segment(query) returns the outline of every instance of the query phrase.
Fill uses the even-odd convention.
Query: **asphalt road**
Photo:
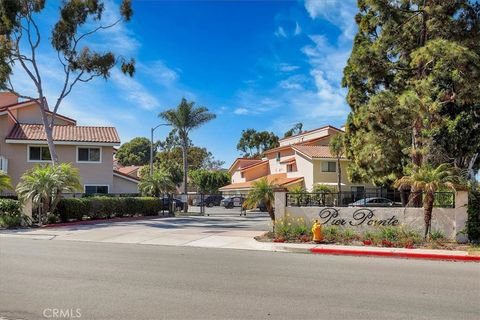
[[[333,256],[234,250],[64,241],[54,241],[2,238],[0,242],[0,319],[54,319],[53,309],[69,310],[72,319],[316,319],[477,319],[480,313],[480,264],[468,263]]]

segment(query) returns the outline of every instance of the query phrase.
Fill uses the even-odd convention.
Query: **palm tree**
[[[274,195],[276,186],[275,182],[269,182],[266,177],[265,177],[253,182],[252,188],[249,192],[246,198],[244,203],[244,207],[251,209],[258,207],[260,204],[264,204],[270,217],[273,223],[274,221],[275,223],[274,204],[275,199]]]
[[[187,158],[189,143],[189,134],[191,130],[197,128],[216,117],[215,114],[208,112],[208,109],[204,107],[196,107],[194,102],[189,102],[184,98],[182,98],[181,102],[176,108],[167,110],[158,115],[176,129],[181,142],[183,161],[183,172],[184,194],[187,195],[188,169],[188,162]],[[187,212],[187,205],[185,205],[184,211]]]
[[[424,238],[426,239],[429,235],[431,231],[431,223],[433,207],[435,199],[435,194],[438,190],[442,190],[446,189],[455,190],[461,186],[459,177],[455,169],[448,164],[444,163],[435,168],[430,165],[426,164],[414,169],[410,175],[407,175],[395,181],[394,186],[400,188],[411,187],[412,189],[424,192],[423,204],[424,212],[425,231]]]
[[[345,151],[344,144],[344,139],[343,134],[337,134],[330,139],[329,148],[332,155],[336,158],[337,164],[337,181],[338,201],[338,205],[340,205],[341,201],[341,165],[340,161]]]
[[[52,196],[51,211],[53,212],[61,198],[62,193],[73,193],[77,191],[83,189],[80,181],[79,169],[71,166],[70,164],[62,163],[55,166],[51,166],[52,173],[52,177],[55,181],[54,186],[54,193]]]
[[[2,171],[0,171],[0,191],[11,189],[13,189],[12,184],[11,186],[11,181],[8,175]]]
[[[175,190],[175,184],[172,180],[170,176],[166,171],[160,170],[154,170],[153,175],[147,175],[143,176],[139,185],[139,189],[143,195],[153,196],[158,197],[163,193],[167,193]]]
[[[81,189],[79,173],[78,169],[73,167],[69,164],[62,164],[53,166],[48,164],[44,166],[38,165],[24,173],[16,189],[17,195],[22,202],[31,201],[34,208],[41,207],[41,214],[39,217],[39,223],[42,224],[43,218],[49,213],[54,211],[61,197],[62,193],[74,192]]]

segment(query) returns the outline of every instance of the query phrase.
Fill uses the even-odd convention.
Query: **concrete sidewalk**
[[[49,228],[11,230],[4,230],[0,232],[0,238],[24,238],[40,240],[84,241],[93,242],[176,246],[266,251],[293,252],[346,255],[358,255],[448,260],[475,260],[480,261],[480,257],[471,258],[466,251],[390,248],[356,246],[323,245],[308,243],[284,243],[262,242],[257,241],[253,238],[264,234],[270,227],[269,217],[261,216],[242,217],[222,216],[210,217],[198,216],[196,217],[182,217],[151,219],[78,225]]]

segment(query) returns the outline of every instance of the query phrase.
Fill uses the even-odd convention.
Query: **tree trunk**
[[[434,196],[433,192],[429,191],[428,191],[425,196],[426,198],[424,204],[424,214],[425,230],[424,239],[426,240],[431,232],[431,223],[432,215],[434,200]]]
[[[49,199],[47,198],[42,200],[42,208],[41,213],[39,216],[39,225],[42,226],[43,224],[44,219],[46,219],[49,209]]]
[[[337,188],[338,200],[337,206],[340,206],[341,204],[341,173],[340,158],[337,158]]]
[[[275,233],[275,217],[274,208],[270,202],[269,200],[266,204],[267,210],[271,219],[273,228],[273,233]]]
[[[51,126],[50,125],[46,111],[47,109],[48,111],[48,106],[46,101],[43,96],[42,94],[40,97],[40,108],[42,119],[43,124],[45,129],[47,144],[48,144],[49,150],[51,157],[52,164],[55,165],[59,163],[55,145],[54,146],[53,131],[54,119],[52,119]]]
[[[184,212],[187,213],[188,211],[188,185],[188,161],[187,157],[188,153],[188,141],[183,141],[182,153],[183,155],[183,170],[184,175],[183,179],[184,187],[185,202],[184,207]]]

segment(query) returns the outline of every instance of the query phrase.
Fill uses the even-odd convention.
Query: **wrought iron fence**
[[[345,207],[349,206],[354,207],[422,207],[425,194],[422,192],[415,193],[406,191],[402,192],[398,191],[365,192],[345,191],[340,192],[328,192],[310,193],[306,192],[294,193],[291,192],[286,194],[286,206],[295,207]],[[455,193],[451,192],[436,192],[434,195],[434,207],[455,208]]]

